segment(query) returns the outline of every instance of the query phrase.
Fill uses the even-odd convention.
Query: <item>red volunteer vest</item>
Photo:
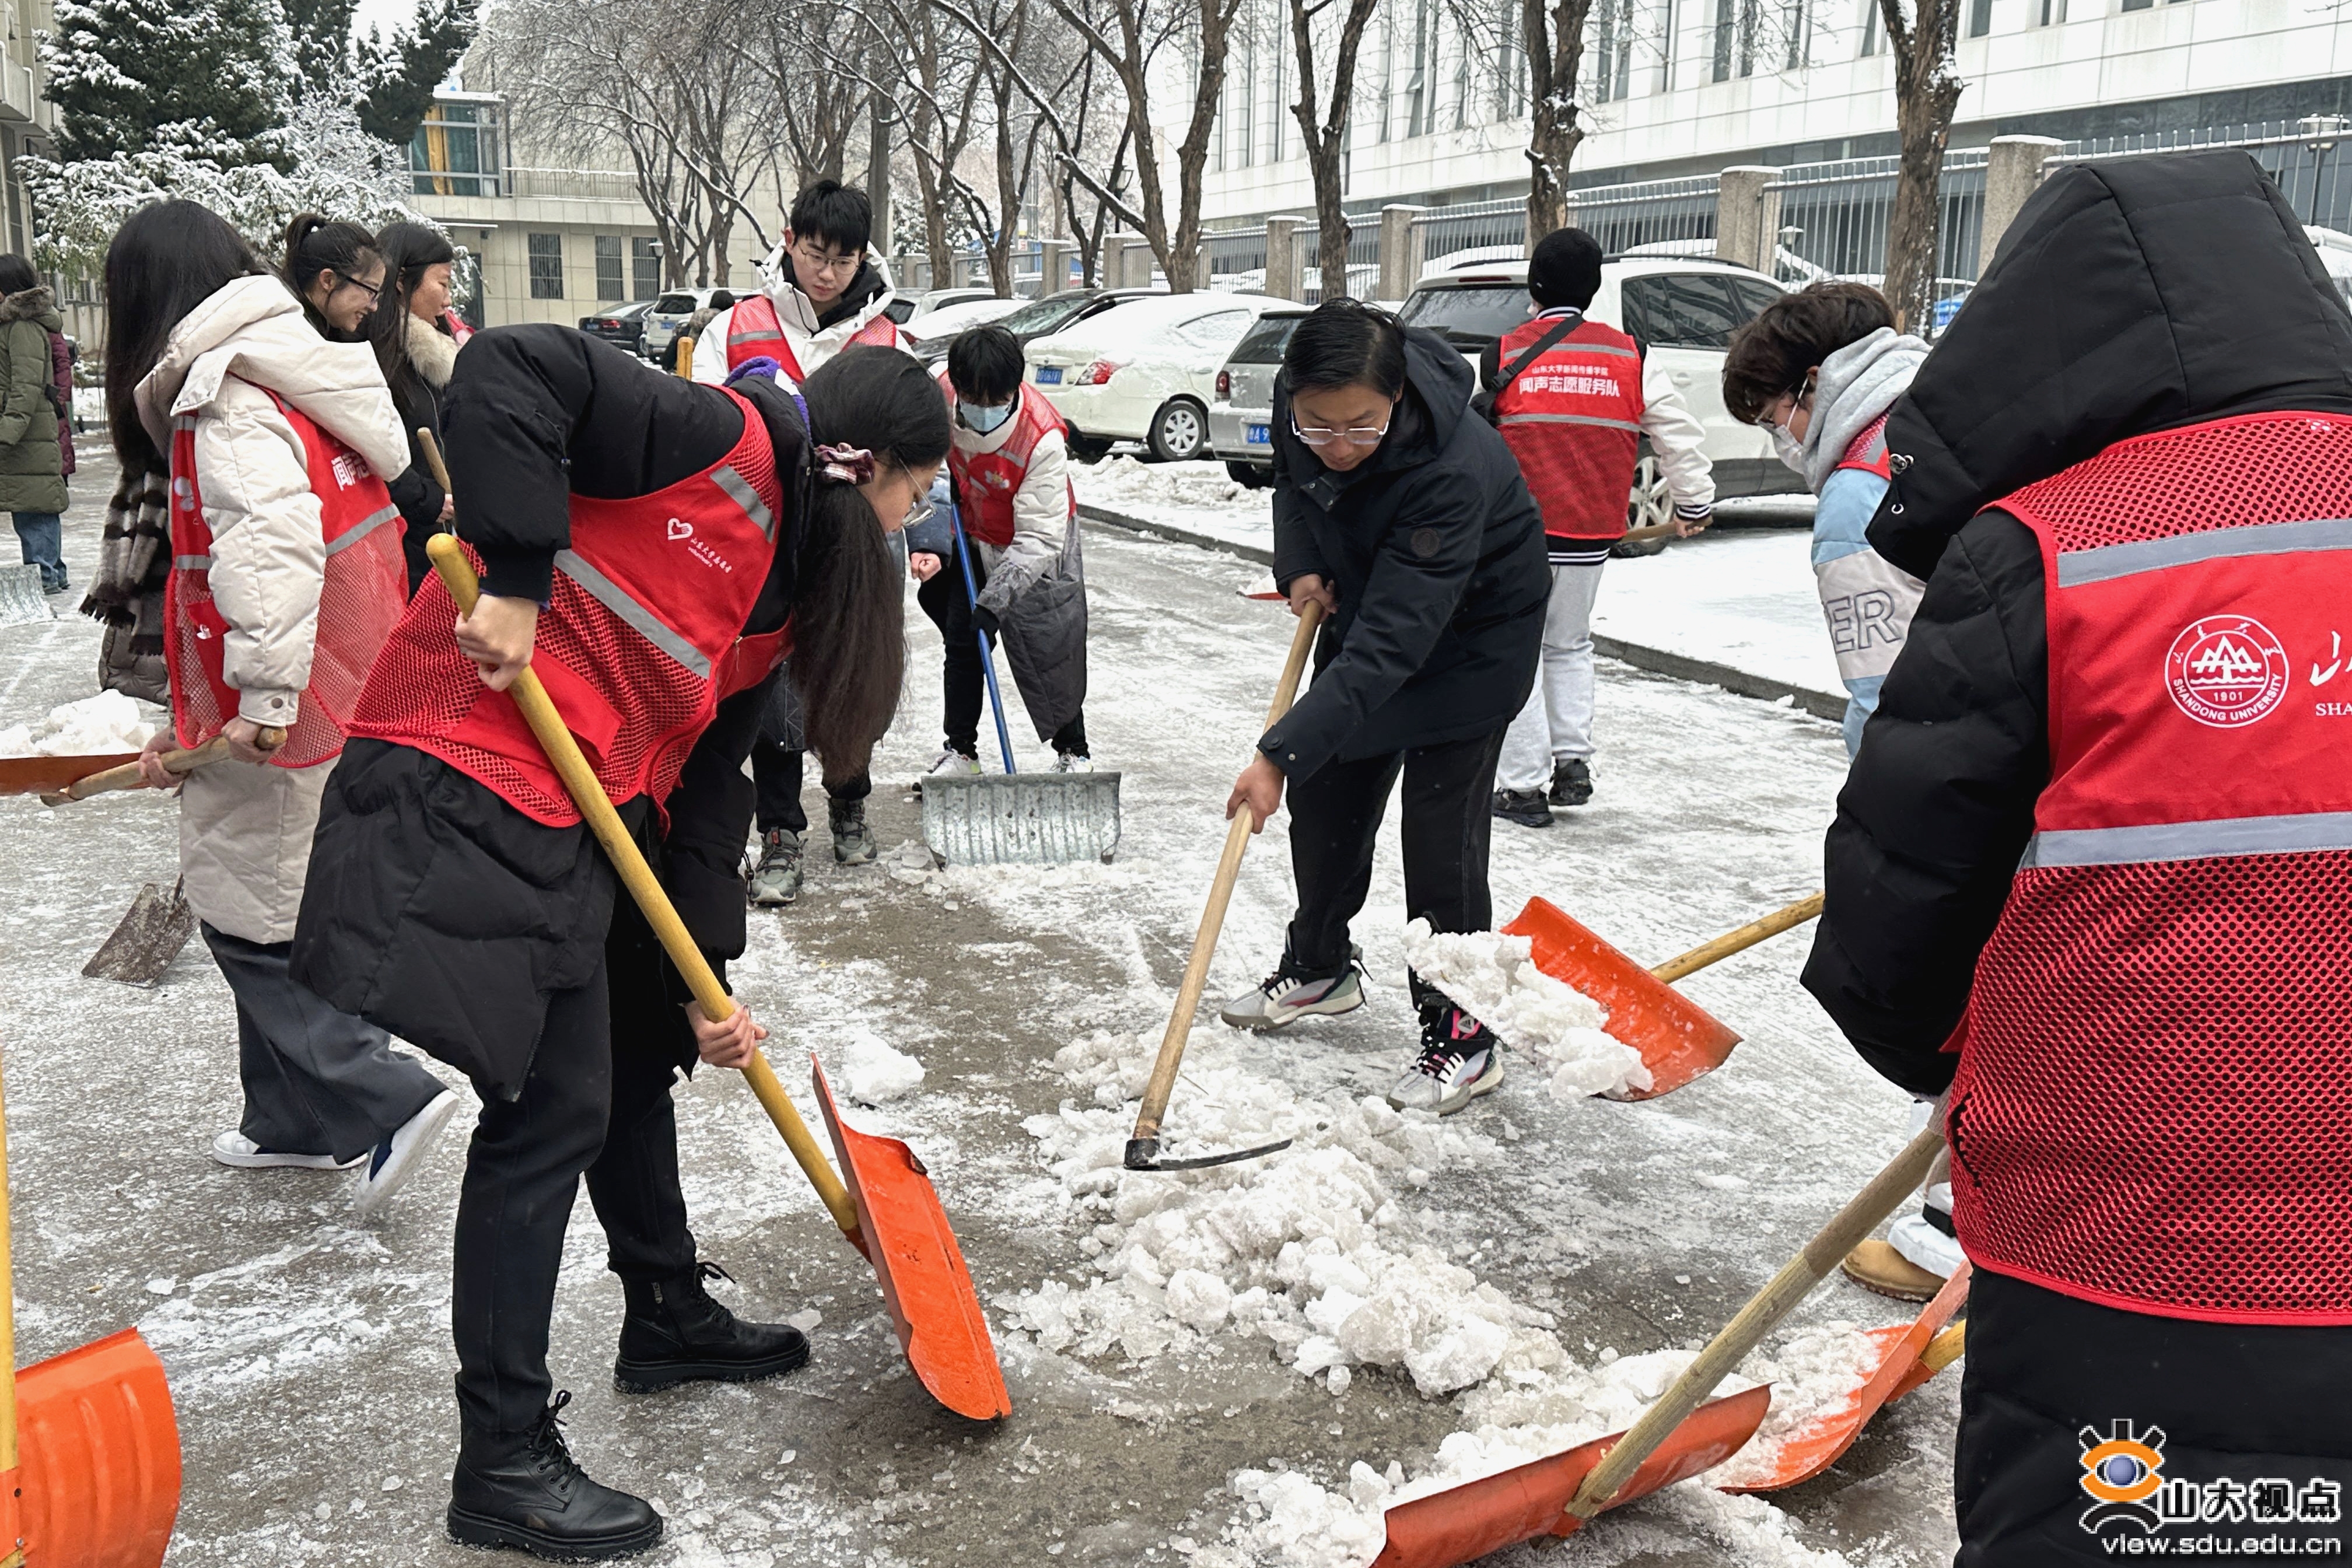
[[[971,538],[1000,548],[1011,545],[1015,531],[1013,499],[1020,489],[1037,444],[1047,433],[1066,432],[1066,423],[1045,400],[1024,388],[1019,390],[1011,437],[993,453],[968,453],[951,444],[948,460],[961,523]],[[939,380],[953,417],[955,395],[943,372]],[[1068,488],[1069,515],[1075,517],[1077,506],[1074,488]]]
[[[797,385],[807,377],[783,331],[773,300],[763,293],[755,293],[738,301],[730,314],[725,349],[730,371],[753,358],[767,357],[778,360],[786,376]],[[899,347],[898,326],[883,312],[878,312],[844,343],[844,348],[862,345]]]
[[[1893,469],[1885,436],[1887,415],[1884,415],[1855,437],[1836,466],[1837,469],[1858,469],[1873,473],[1882,479],[1891,481]]]
[[[320,505],[326,559],[314,632],[310,673],[287,741],[270,758],[274,766],[310,767],[338,756],[370,668],[405,610],[406,577],[399,515],[383,483],[357,453],[272,393],[272,400],[292,426],[305,454],[310,487]],[[165,589],[165,648],[171,684],[175,737],[182,747],[195,747],[218,735],[237,712],[238,694],[224,678],[224,646],[229,626],[215,602],[210,579],[215,542],[204,511],[203,479],[196,459],[196,417],[190,414],[174,421],[170,457],[172,567]]]
[[[2288,412],[2240,417],[2132,439],[1999,503],[2038,535],[2046,569],[2052,777],[2036,807],[2035,834],[1976,974],[1948,1119],[1958,1235],[1977,1264],[2079,1298],[2144,1313],[2225,1322],[2352,1325],[2352,679],[2341,637],[2352,590],[2352,418]]]
[[[558,553],[551,602],[539,620],[532,664],[614,805],[643,795],[665,802],[719,701],[761,680],[789,651],[790,629],[750,637],[740,634],[772,563],[781,493],[765,426],[751,405],[730,391],[744,417],[743,436],[717,464],[650,496],[623,500],[570,499],[571,546]],[[510,697],[487,690],[451,637],[456,605],[436,576],[424,584],[368,679],[351,732],[409,744],[448,762],[537,821],[562,827],[582,820]]]
[[[1643,406],[1641,356],[1633,339],[1613,327],[1586,320],[1567,333],[1495,397],[1496,426],[1517,458],[1551,537],[1612,542],[1627,532],[1628,497],[1634,476]],[[1498,347],[1498,364],[1506,369],[1557,323],[1538,317],[1505,334]]]

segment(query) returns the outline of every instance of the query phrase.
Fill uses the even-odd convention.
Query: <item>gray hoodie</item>
[[[1809,489],[1818,494],[1856,437],[1876,421],[1903,395],[1930,349],[1920,338],[1882,328],[1831,354],[1822,364],[1816,383],[1812,412],[1803,447],[1803,471]]]

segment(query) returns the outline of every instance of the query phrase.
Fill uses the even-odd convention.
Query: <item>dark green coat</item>
[[[68,500],[58,437],[58,417],[50,397],[53,372],[49,333],[61,331],[64,324],[47,287],[37,287],[0,299],[0,512],[64,512]]]

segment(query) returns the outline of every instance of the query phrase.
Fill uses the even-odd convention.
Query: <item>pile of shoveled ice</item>
[[[1492,931],[1435,934],[1425,920],[1414,920],[1406,930],[1406,961],[1413,971],[1496,1032],[1506,1045],[1528,1053],[1548,1074],[1550,1092],[1556,1099],[1570,1100],[1650,1088],[1653,1078],[1636,1051],[1603,1032],[1606,1016],[1594,1001],[1534,965],[1528,938]]]
[[[109,691],[54,708],[44,721],[0,729],[0,757],[98,755],[139,752],[161,727],[161,710],[117,691]]]
[[[926,1072],[919,1059],[896,1049],[869,1030],[853,1027],[847,1041],[844,1059],[843,1077],[848,1099],[860,1103],[877,1106],[908,1096],[921,1087]]]
[[[1224,510],[1251,495],[1218,463],[1146,464],[1123,454],[1087,468],[1075,468],[1084,501],[1113,509],[1160,508]]]

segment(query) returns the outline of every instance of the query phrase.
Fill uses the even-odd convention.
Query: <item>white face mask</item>
[[[1803,444],[1783,426],[1774,425],[1769,427],[1775,454],[1787,468],[1801,474],[1804,472]]]
[[[1012,416],[1014,405],[984,405],[959,400],[958,406],[961,416],[968,427],[982,435],[991,434],[1002,426]]]

